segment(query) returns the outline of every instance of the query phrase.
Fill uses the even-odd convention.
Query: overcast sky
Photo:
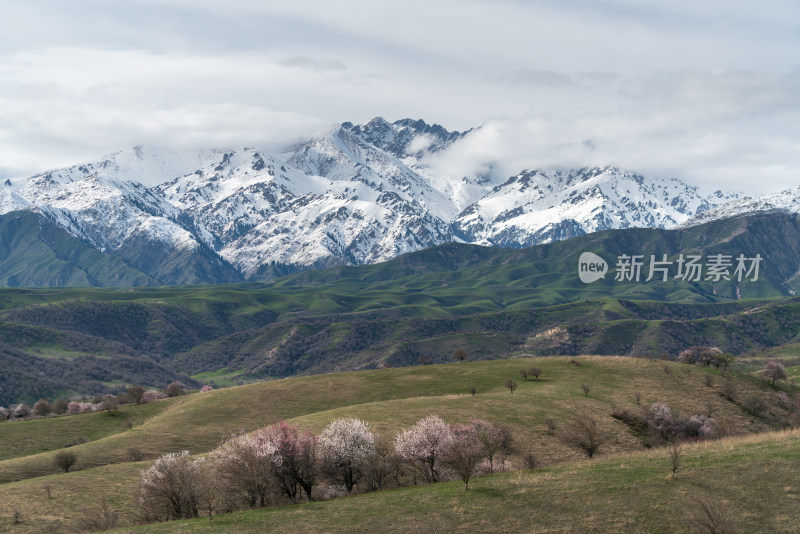
[[[678,176],[700,186],[761,194],[800,184],[800,3],[795,0],[725,1],[562,0],[288,1],[130,0],[4,0],[0,8],[0,176],[15,176],[90,160],[117,149],[137,145],[234,148],[295,140],[342,121],[364,122],[377,115],[393,120],[412,116],[459,131],[484,125],[434,164],[451,167],[454,174],[471,172],[494,161],[503,162],[503,173],[539,166],[616,165],[649,174]]]

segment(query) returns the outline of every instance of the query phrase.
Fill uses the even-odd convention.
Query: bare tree
[[[127,390],[127,394],[130,399],[137,405],[141,403],[146,391],[143,386],[137,385],[131,385]]]
[[[589,414],[579,414],[573,418],[563,434],[563,439],[566,443],[579,449],[585,452],[589,458],[592,458],[601,445],[605,443],[606,438],[600,427],[599,421],[593,416]]]
[[[103,409],[107,411],[109,415],[117,411],[119,404],[118,398],[116,396],[109,394],[105,394],[103,398],[101,405]]]
[[[453,354],[453,358],[461,363],[462,362],[467,358],[467,354],[465,350],[461,349],[456,349]]]
[[[541,374],[541,368],[535,367],[531,367],[533,368],[528,369],[528,374],[532,376],[538,381],[539,378]]]
[[[676,441],[672,441],[668,444],[667,449],[669,454],[671,473],[670,477],[674,478],[676,474],[680,467],[681,459],[681,450],[680,443]]]
[[[138,490],[138,509],[145,521],[159,521],[197,517],[201,499],[201,489],[203,485],[201,464],[205,463],[203,459],[191,459],[187,451],[164,454],[149,468],[142,472]]]
[[[489,472],[492,473],[494,469],[494,460],[498,453],[503,454],[508,452],[511,447],[512,441],[511,431],[505,425],[498,425],[488,421],[475,419],[470,422],[470,423],[483,449],[484,456],[489,462]]]
[[[464,489],[469,490],[469,481],[475,473],[477,466],[485,457],[485,451],[475,425],[453,424],[451,428],[452,438],[445,450],[443,457],[443,463],[456,473],[464,483]]]
[[[551,418],[547,418],[545,422],[545,423],[547,427],[547,433],[550,435],[554,435],[557,429],[557,423],[555,419]]]
[[[54,402],[52,407],[53,411],[56,415],[62,415],[66,413],[68,409],[69,404],[69,400],[63,397],[61,397]]]
[[[77,461],[77,457],[75,453],[71,451],[59,451],[54,458],[54,463],[57,467],[61,469],[66,473],[75,465]]]
[[[528,369],[521,369],[520,368],[519,373],[523,378],[523,380],[527,380],[529,373]]]
[[[82,532],[100,532],[113,529],[117,527],[119,522],[119,514],[113,509],[112,509],[104,498],[100,503],[92,506],[84,507],[76,522],[77,529]]]
[[[512,379],[506,379],[504,386],[509,389],[512,395],[514,392],[517,388],[517,382]]]
[[[34,405],[33,409],[33,413],[38,416],[45,417],[52,412],[52,407],[50,403],[46,399],[40,398]]]
[[[694,515],[691,519],[695,531],[704,534],[736,534],[739,532],[730,515],[729,511],[725,508],[717,501],[709,497],[699,497],[697,500],[697,509]]]
[[[180,396],[185,394],[185,389],[183,384],[177,381],[174,381],[165,388],[165,392],[169,398]]]

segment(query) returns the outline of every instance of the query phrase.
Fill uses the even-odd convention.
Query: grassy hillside
[[[133,383],[159,388],[176,379],[197,385],[190,377],[227,384],[315,373],[446,362],[456,347],[466,350],[474,360],[518,355],[620,354],[658,356],[698,344],[719,346],[722,350],[738,354],[800,342],[800,299],[789,297],[800,260],[800,221],[795,215],[770,214],[737,218],[674,231],[638,229],[601,232],[558,243],[517,250],[449,244],[406,255],[381,264],[301,273],[261,284],[116,289],[0,289],[0,365],[5,371],[0,379],[0,404],[35,401],[40,396],[95,394]],[[675,258],[679,254],[763,255],[764,260],[758,281],[685,282],[673,280],[643,283],[613,281],[615,256],[633,252]],[[613,270],[604,279],[586,286],[577,277],[577,257],[586,250],[606,256]]]
[[[192,533],[254,533],[283,531],[289,524],[294,532],[391,532],[406,533],[463,532],[619,533],[693,533],[700,515],[699,498],[718,504],[724,518],[744,533],[797,533],[796,511],[800,492],[795,471],[800,459],[800,431],[795,430],[686,446],[683,451],[683,466],[674,479],[669,478],[669,462],[665,450],[640,452],[536,470],[489,475],[478,478],[467,493],[458,481],[365,494],[348,498],[217,516],[211,521],[201,519],[120,529],[115,532]]]
[[[515,452],[508,460],[510,466],[519,467],[525,454],[531,452],[557,473],[572,473],[564,464],[581,461],[582,453],[565,445],[558,434],[549,434],[545,420],[553,418],[561,428],[576,411],[587,411],[599,417],[605,432],[614,437],[598,452],[599,459],[646,450],[644,443],[624,424],[610,416],[614,406],[637,410],[659,400],[685,416],[710,413],[733,432],[748,433],[781,428],[789,414],[763,382],[744,375],[734,377],[735,403],[722,396],[724,380],[713,370],[652,360],[608,357],[583,357],[572,362],[571,358],[544,358],[461,363],[293,378],[202,393],[127,409],[117,416],[98,413],[0,425],[0,451],[16,447],[0,464],[0,515],[6,523],[14,509],[26,511],[26,520],[11,532],[48,532],[79,517],[82,508],[105,498],[125,515],[131,511],[138,472],[149,464],[127,462],[126,448],[139,447],[148,460],[169,451],[187,449],[198,455],[214,450],[227,433],[242,430],[249,431],[279,419],[289,419],[317,432],[334,418],[356,415],[370,422],[379,433],[391,437],[423,416],[435,412],[450,422],[464,422],[477,417],[507,424],[515,436]],[[78,456],[78,471],[58,475],[52,461],[56,451],[62,449],[64,438],[79,433],[93,440],[71,448]],[[491,494],[504,495],[499,488],[515,477],[525,477],[529,493],[543,481],[516,473],[477,482],[475,495]],[[456,484],[434,489],[399,490],[416,502],[425,500],[427,490],[458,496]],[[535,365],[543,369],[540,381],[524,381],[517,370]],[[661,458],[657,467],[648,468],[641,474],[644,485],[656,470],[660,481],[667,473]],[[140,421],[131,431],[118,424],[120,418],[135,417]],[[518,381],[519,387],[513,395],[502,385],[508,377]],[[756,395],[764,401],[759,411],[751,411],[748,403]],[[272,513],[303,514],[310,508],[296,507]],[[411,515],[424,512],[425,506],[406,510]],[[580,385],[590,384],[590,394],[585,397]],[[549,480],[551,470],[534,476]],[[49,485],[53,498],[46,500],[45,487]],[[577,489],[562,493],[572,499]],[[346,499],[343,510],[355,500]],[[703,376],[712,375],[711,386]],[[580,473],[564,476],[580,478]]]

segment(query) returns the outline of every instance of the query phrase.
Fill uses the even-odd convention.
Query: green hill
[[[412,522],[430,510],[422,503],[439,495],[450,508],[438,521],[473,522],[473,512],[462,512],[467,505],[497,516],[497,525],[531,525],[535,508],[550,503],[545,524],[553,524],[568,511],[586,495],[595,494],[591,514],[604,525],[630,524],[646,505],[647,487],[669,501],[662,510],[672,510],[691,498],[693,491],[713,494],[728,481],[738,482],[736,466],[754,474],[782,458],[797,462],[796,433],[793,450],[776,442],[760,460],[746,465],[747,451],[738,452],[739,442],[721,442],[709,460],[704,455],[718,445],[687,451],[686,470],[674,482],[668,481],[665,452],[639,454],[647,445],[626,424],[610,415],[621,408],[635,411],[659,401],[685,416],[711,413],[729,432],[746,434],[784,428],[789,414],[765,382],[745,375],[733,375],[731,386],[714,370],[654,360],[611,357],[582,357],[499,360],[301,377],[212,391],[140,406],[128,406],[117,416],[100,413],[0,424],[0,450],[7,452],[0,463],[0,525],[8,529],[12,510],[24,510],[24,521],[10,532],[54,532],[78,518],[83,508],[105,499],[125,517],[133,510],[132,491],[146,462],[129,462],[128,449],[137,446],[149,461],[166,452],[187,449],[196,455],[213,451],[228,432],[249,431],[282,418],[317,432],[334,418],[354,416],[368,420],[377,432],[390,438],[425,415],[436,413],[449,422],[464,422],[477,417],[508,425],[514,436],[514,451],[506,463],[515,469],[522,467],[524,456],[531,452],[549,468],[533,474],[514,472],[478,480],[475,492],[463,497],[456,484],[415,488],[250,514],[219,517],[220,529],[233,528],[230,523],[253,529],[276,528],[269,518],[296,517],[315,532],[328,513],[330,521],[360,521],[366,530],[388,498],[409,507],[392,506],[389,518],[407,514]],[[593,413],[611,438],[598,452],[599,463],[582,464],[582,453],[565,445],[558,433],[548,432],[548,418],[561,429],[577,410]],[[637,487],[644,491],[624,522],[616,524],[603,500],[628,495]],[[77,435],[90,440],[70,448],[78,457],[78,471],[57,475],[52,457]],[[517,514],[498,510],[501,500],[530,493],[534,500]],[[779,503],[797,496],[782,473],[766,496],[782,492]],[[535,365],[543,370],[539,381],[523,380],[517,370]],[[701,483],[709,465],[721,473],[712,485]],[[503,383],[510,377],[520,386],[512,395]],[[731,488],[722,494],[727,503],[738,503]],[[605,496],[594,493],[605,484],[614,490]],[[130,417],[136,421],[132,430],[119,422]],[[761,511],[751,507],[746,510],[760,518]],[[366,516],[348,516],[359,508]],[[581,384],[591,386],[586,397]],[[174,523],[159,528],[179,528]],[[540,485],[551,490],[538,493]]]
[[[328,501],[237,513],[208,518],[119,529],[114,532],[191,533],[250,533],[291,531],[316,532],[359,532],[432,533],[436,532],[639,533],[666,534],[696,532],[704,518],[700,502],[705,501],[718,509],[716,518],[744,533],[788,533],[797,532],[796,511],[800,488],[797,483],[796,467],[800,459],[800,432],[796,430],[743,438],[732,438],[683,448],[683,466],[674,479],[669,478],[669,461],[665,450],[635,453],[537,470],[488,475],[477,479],[467,493],[458,481],[393,490]]]
[[[40,397],[102,393],[136,383],[159,388],[176,379],[197,387],[201,381],[224,385],[315,373],[446,362],[457,347],[466,350],[472,359],[493,359],[511,355],[616,354],[656,356],[699,344],[719,346],[724,351],[739,354],[800,342],[800,300],[791,297],[800,260],[800,223],[797,216],[779,213],[729,219],[673,231],[638,229],[601,232],[561,242],[517,250],[450,244],[412,253],[382,264],[300,273],[263,284],[119,288],[0,289],[0,404],[35,401]],[[675,259],[678,254],[763,256],[759,280],[681,281],[615,282],[614,257],[631,253]],[[602,280],[584,285],[577,277],[579,255],[592,250],[609,260],[612,271]]]

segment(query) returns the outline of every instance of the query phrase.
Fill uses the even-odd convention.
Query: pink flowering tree
[[[689,425],[695,429],[696,429],[697,435],[700,439],[708,439],[714,437],[715,424],[715,420],[712,418],[705,415],[692,415],[689,419]]]
[[[441,459],[453,438],[451,429],[441,418],[435,415],[430,415],[418,421],[415,425],[399,434],[396,439],[395,446],[397,453],[403,458],[420,468],[426,480],[434,483],[440,481],[440,465]]]
[[[343,483],[349,494],[357,482],[362,478],[368,467],[368,460],[375,452],[375,436],[370,430],[368,424],[361,420],[354,418],[334,420],[324,429],[320,437],[320,444],[323,456],[323,463],[331,479],[338,483]]]
[[[469,490],[469,481],[475,473],[478,466],[486,457],[486,450],[481,440],[477,424],[454,424],[450,426],[451,438],[443,454],[443,463],[460,477],[465,486],[465,490]]]
[[[290,425],[284,420],[261,430],[264,439],[275,449],[272,466],[273,474],[280,490],[288,496],[293,502],[297,501],[300,488],[304,491],[308,499],[312,500],[312,490],[317,481],[318,469],[317,451],[318,447],[318,438],[309,431],[301,432],[297,425]]]
[[[771,384],[775,384],[776,380],[781,380],[779,379],[787,380],[787,374],[784,365],[780,362],[773,360],[767,362],[763,370],[764,376],[771,381]]]
[[[235,436],[225,442],[219,451],[216,461],[216,470],[226,489],[234,498],[243,499],[250,508],[262,507],[267,506],[269,493],[271,486],[271,476],[277,450],[275,444],[268,440],[264,431],[260,430],[253,433]]]

